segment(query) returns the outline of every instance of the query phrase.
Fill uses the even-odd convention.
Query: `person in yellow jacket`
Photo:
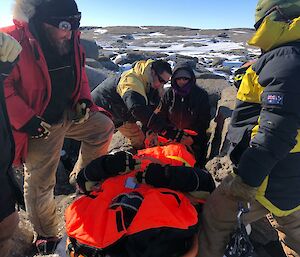
[[[222,257],[230,237],[237,224],[238,203],[246,204],[250,202],[250,212],[245,215],[245,224],[251,223],[271,212],[279,225],[277,229],[281,232],[283,243],[294,252],[294,256],[299,256],[300,252],[300,123],[300,40],[300,0],[259,0],[256,9],[256,32],[249,43],[262,49],[262,56],[246,71],[238,91],[236,107],[232,115],[231,123],[229,131],[229,139],[231,143],[230,156],[235,168],[235,173],[227,176],[209,198],[204,208],[200,238],[199,257]]]
[[[143,148],[145,135],[135,121],[140,121],[144,127],[157,133],[161,133],[167,138],[180,142],[186,140],[187,135],[181,130],[177,129],[164,119],[156,115],[155,110],[159,103],[161,95],[163,91],[163,87],[170,79],[172,72],[170,64],[163,60],[153,60],[149,59],[136,62],[132,69],[123,73],[119,76],[108,78],[93,90],[92,95],[94,102],[99,106],[104,108],[111,113],[115,126],[130,142],[133,147],[137,149]]]

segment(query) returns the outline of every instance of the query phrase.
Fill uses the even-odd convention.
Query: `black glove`
[[[168,187],[169,183],[168,173],[167,171],[169,166],[163,166],[159,164],[154,163],[150,163],[147,167],[144,172],[137,172],[136,174],[136,178],[137,182],[142,183],[146,183],[151,185],[155,187]]]
[[[50,130],[51,126],[51,125],[42,120],[43,119],[37,116],[34,116],[20,129],[23,132],[25,132],[31,136],[31,138],[36,138],[34,139],[43,138],[47,139],[50,134],[49,128]]]
[[[77,174],[76,181],[80,191],[85,194],[89,193],[98,182],[105,179],[132,171],[133,170],[139,168],[140,163],[135,160],[131,154],[127,152],[121,151],[114,154],[105,155],[98,158],[94,160],[83,169]]]
[[[92,102],[90,100],[86,99],[80,99],[77,103],[75,108],[76,108],[75,118],[74,116],[73,119],[72,119],[75,124],[81,124],[85,122],[89,117],[89,115],[90,107],[92,106]]]
[[[204,169],[196,168],[190,168],[195,170],[194,171],[198,177],[199,179],[199,184],[198,188],[193,191],[206,191],[211,193],[215,190],[216,186],[214,180],[212,176],[209,172]]]
[[[0,61],[0,81],[3,81],[11,72],[14,66],[15,62],[14,63],[8,62],[4,62]]]
[[[112,154],[106,155],[104,166],[105,171],[111,175],[112,176],[129,172],[140,167],[140,163],[136,161],[131,153],[123,151],[122,151]]]
[[[136,177],[137,182],[142,183],[140,182],[146,183],[152,185],[156,187],[163,187],[184,192],[200,191],[204,191],[211,192],[215,189],[215,184],[211,174],[204,170],[197,168],[188,167],[180,166],[162,166],[158,164],[151,164],[146,168],[145,172],[137,172]]]
[[[163,133],[161,134],[168,139],[175,140],[173,141],[180,142],[182,138],[185,134],[186,133],[182,130],[174,128],[169,128]]]
[[[91,181],[86,175],[86,168],[85,168],[81,170],[80,171],[77,176],[76,180],[77,186],[79,190],[79,192],[84,194],[89,195],[92,190],[93,192],[94,187],[98,184],[98,181]]]

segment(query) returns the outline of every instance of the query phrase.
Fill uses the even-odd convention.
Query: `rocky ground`
[[[87,59],[86,67],[91,89],[94,88],[106,78],[131,67],[131,64],[140,59],[153,58],[163,58],[169,61],[173,66],[180,61],[188,61],[194,68],[197,79],[197,83],[209,93],[212,119],[209,131],[211,136],[208,156],[209,160],[206,167],[218,184],[231,170],[230,161],[226,155],[228,148],[226,136],[231,113],[234,106],[236,89],[230,85],[234,70],[244,62],[256,58],[260,51],[246,45],[246,41],[250,38],[254,31],[249,29],[204,30],[179,27],[116,27],[96,28],[88,27],[82,29],[82,42],[86,49]],[[258,257],[284,257],[277,234],[266,218],[252,224],[251,239],[255,246]],[[20,226],[13,239],[15,246],[10,256],[19,257],[35,257],[31,243],[34,238],[31,224],[28,220],[25,212],[20,210]],[[64,210],[72,202],[75,197],[74,189],[68,184],[67,174],[61,164],[57,176],[57,185],[55,190],[60,233],[64,236]],[[125,140],[120,134],[115,133],[110,149],[123,149],[128,147]],[[71,151],[75,148],[76,144],[66,142],[66,148]],[[53,256],[64,256],[64,245],[60,244],[60,252]],[[22,172],[17,173],[21,182]]]

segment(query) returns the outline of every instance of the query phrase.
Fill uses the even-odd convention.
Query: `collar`
[[[261,48],[265,52],[284,44],[295,41],[300,40],[300,17],[294,19],[289,23],[278,21],[271,20],[270,17],[266,17],[256,32],[253,36],[248,42],[248,44]]]

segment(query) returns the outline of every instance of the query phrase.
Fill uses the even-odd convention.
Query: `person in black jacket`
[[[208,96],[205,90],[196,85],[196,79],[192,68],[186,63],[182,63],[175,66],[171,80],[171,87],[165,94],[161,103],[161,109],[158,115],[163,117],[176,127],[182,130],[186,129],[191,130],[198,134],[192,137],[192,141],[190,141],[190,145],[197,161],[196,166],[203,168],[206,162],[207,145],[208,139],[206,132],[209,126],[210,118],[210,108]]]
[[[155,109],[160,101],[160,96],[159,92],[162,91],[163,87],[170,79],[172,71],[170,65],[166,61],[153,59],[137,61],[133,68],[123,73],[119,76],[108,78],[95,88],[92,93],[93,101],[99,106],[107,110],[112,114],[112,118],[116,128],[128,139],[133,147],[137,149],[143,148],[145,135],[135,121],[140,121],[145,129],[149,129],[157,133],[163,134],[166,138],[179,142],[184,143],[188,137],[183,131],[178,129],[167,121],[158,116]]]
[[[0,33],[0,146],[1,150],[0,161],[0,250],[1,256],[7,257],[11,248],[10,239],[18,223],[18,214],[15,210],[16,199],[20,194],[17,195],[16,186],[12,173],[12,162],[14,158],[14,150],[15,152],[14,142],[8,117],[6,107],[3,88],[3,81],[8,76],[12,69],[15,60],[21,51],[22,48],[18,42],[8,35],[4,33]]]
[[[299,33],[300,25],[300,0],[259,0],[255,10],[256,31],[247,44],[261,48],[262,55],[247,70],[243,77],[236,96],[236,105],[231,118],[227,137],[230,143],[229,155],[233,165],[233,173],[226,176],[218,187],[210,196],[204,206],[199,237],[199,257],[222,257],[230,238],[231,233],[236,229],[238,222],[237,215],[241,205],[251,208],[242,218],[245,225],[255,222],[270,213],[277,223],[276,229],[280,232],[279,237],[287,256],[300,256],[300,122],[300,89],[299,85],[300,77],[300,37]],[[231,256],[248,256],[244,253],[245,247],[233,249]]]

